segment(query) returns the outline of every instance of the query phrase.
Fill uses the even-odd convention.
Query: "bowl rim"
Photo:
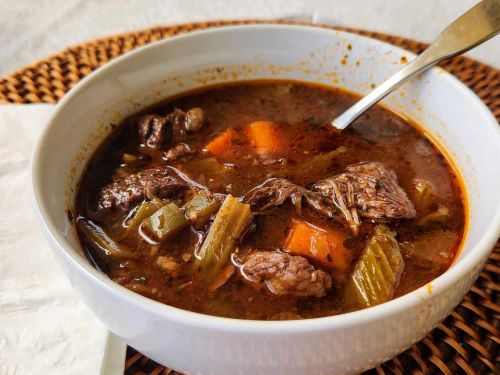
[[[31,160],[31,176],[32,198],[37,218],[48,240],[57,247],[57,251],[75,268],[110,293],[114,294],[125,302],[135,304],[141,308],[171,321],[190,326],[208,328],[219,331],[261,334],[292,334],[306,331],[311,332],[329,329],[347,328],[397,314],[405,310],[417,307],[425,300],[441,293],[456,283],[474,266],[480,263],[483,258],[490,253],[500,234],[500,207],[496,207],[496,213],[480,240],[474,245],[470,253],[428,284],[402,296],[379,305],[356,311],[337,315],[299,320],[269,321],[239,319],[214,316],[182,309],[153,300],[131,291],[108,278],[105,274],[93,267],[88,260],[80,256],[77,251],[59,232],[55,224],[50,218],[50,207],[42,200],[43,178],[41,163],[44,153],[50,149],[45,145],[61,109],[76,96],[82,88],[120,64],[150,49],[161,48],[167,45],[209,34],[228,33],[241,30],[267,29],[272,30],[301,29],[307,32],[330,33],[358,38],[364,43],[376,47],[381,44],[398,52],[403,52],[412,59],[416,55],[386,42],[349,32],[306,25],[288,24],[271,24],[231,25],[195,31],[151,43],[133,50],[103,65],[84,78],[64,96],[54,109],[38,139]],[[486,120],[484,126],[489,126],[496,131],[496,141],[500,146],[500,128],[493,115],[482,101],[462,82],[440,68],[431,69],[440,72],[440,76],[456,89],[463,91],[471,102],[480,107]],[[432,294],[427,288],[432,283]],[[468,233],[467,227],[464,236]]]

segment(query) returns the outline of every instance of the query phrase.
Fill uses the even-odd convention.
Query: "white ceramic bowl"
[[[465,181],[470,217],[461,255],[448,271],[429,285],[387,303],[364,310],[337,316],[299,321],[266,322],[219,318],[185,311],[155,302],[121,287],[93,268],[84,256],[65,211],[73,206],[76,187],[86,162],[97,145],[120,119],[161,99],[188,89],[218,82],[253,79],[282,78],[330,84],[363,94],[401,67],[403,55],[410,60],[412,55],[391,45],[357,35],[317,28],[296,26],[258,25],[219,28],[178,37],[141,48],[106,65],[82,81],[59,103],[40,139],[34,155],[32,180],[37,211],[55,253],[71,282],[102,322],[129,344],[160,363],[184,372],[202,374],[330,374],[358,372],[373,366],[399,353],[424,336],[458,304],[478,275],[500,233],[500,128],[492,115],[479,99],[461,83],[439,69],[432,70],[388,98],[385,105],[416,120],[434,140],[444,147]]]

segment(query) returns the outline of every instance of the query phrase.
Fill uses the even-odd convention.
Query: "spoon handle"
[[[371,92],[334,120],[331,124],[338,129],[344,129],[373,105],[411,78],[443,60],[464,52],[486,41],[500,32],[500,0],[483,0],[447,27],[430,46],[402,69],[394,74]]]

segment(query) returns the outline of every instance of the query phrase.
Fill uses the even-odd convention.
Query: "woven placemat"
[[[435,373],[454,374],[498,374],[500,339],[498,333],[500,313],[499,295],[500,287],[500,242],[497,242],[495,249],[475,284],[459,306],[425,338],[400,355],[368,372],[375,374],[431,374]],[[0,103],[55,103],[82,78],[101,65],[118,56],[139,46],[186,32],[219,26],[239,24],[271,23],[270,21],[244,21],[238,20],[194,23],[154,28],[104,38],[73,47],[14,72],[0,80]],[[474,90],[500,122],[500,71],[468,58],[456,57],[441,65]],[[128,348],[125,374],[175,374],[177,373],[157,364],[132,348]],[[417,53],[425,48],[426,44],[394,36],[360,30],[322,25],[315,26],[345,30],[379,39]],[[297,23],[301,22],[272,21],[272,23]]]

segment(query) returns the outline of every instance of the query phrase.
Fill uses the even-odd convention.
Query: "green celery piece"
[[[157,240],[162,241],[174,236],[181,230],[187,226],[188,224],[183,212],[176,204],[171,202],[160,208],[150,216],[143,220],[143,225],[149,233],[151,233]]]
[[[200,228],[208,222],[213,214],[216,213],[220,206],[220,203],[207,191],[202,191],[195,195],[191,200],[186,203],[185,208],[185,215],[189,222],[191,222],[195,227]]]
[[[360,257],[346,285],[344,293],[344,301],[347,306],[354,308],[360,308],[373,306],[387,301],[391,298],[398,283],[404,267],[404,262],[394,235],[385,225],[377,225],[375,229]]]
[[[109,237],[101,227],[89,220],[80,219],[77,224],[80,232],[88,245],[101,256],[106,257],[129,258],[137,258],[136,254],[131,252],[123,247],[118,245],[114,240]]]
[[[135,211],[134,216],[130,220],[127,226],[127,231],[135,228],[145,219],[150,216],[167,203],[158,198],[154,198],[152,201],[144,202],[137,207],[134,211]]]
[[[250,205],[242,203],[231,195],[227,195],[220,208],[199,251],[197,252],[194,263],[194,267],[201,279],[210,282],[230,260],[231,253],[236,249],[237,242],[250,224],[253,219],[253,215],[250,209]]]

